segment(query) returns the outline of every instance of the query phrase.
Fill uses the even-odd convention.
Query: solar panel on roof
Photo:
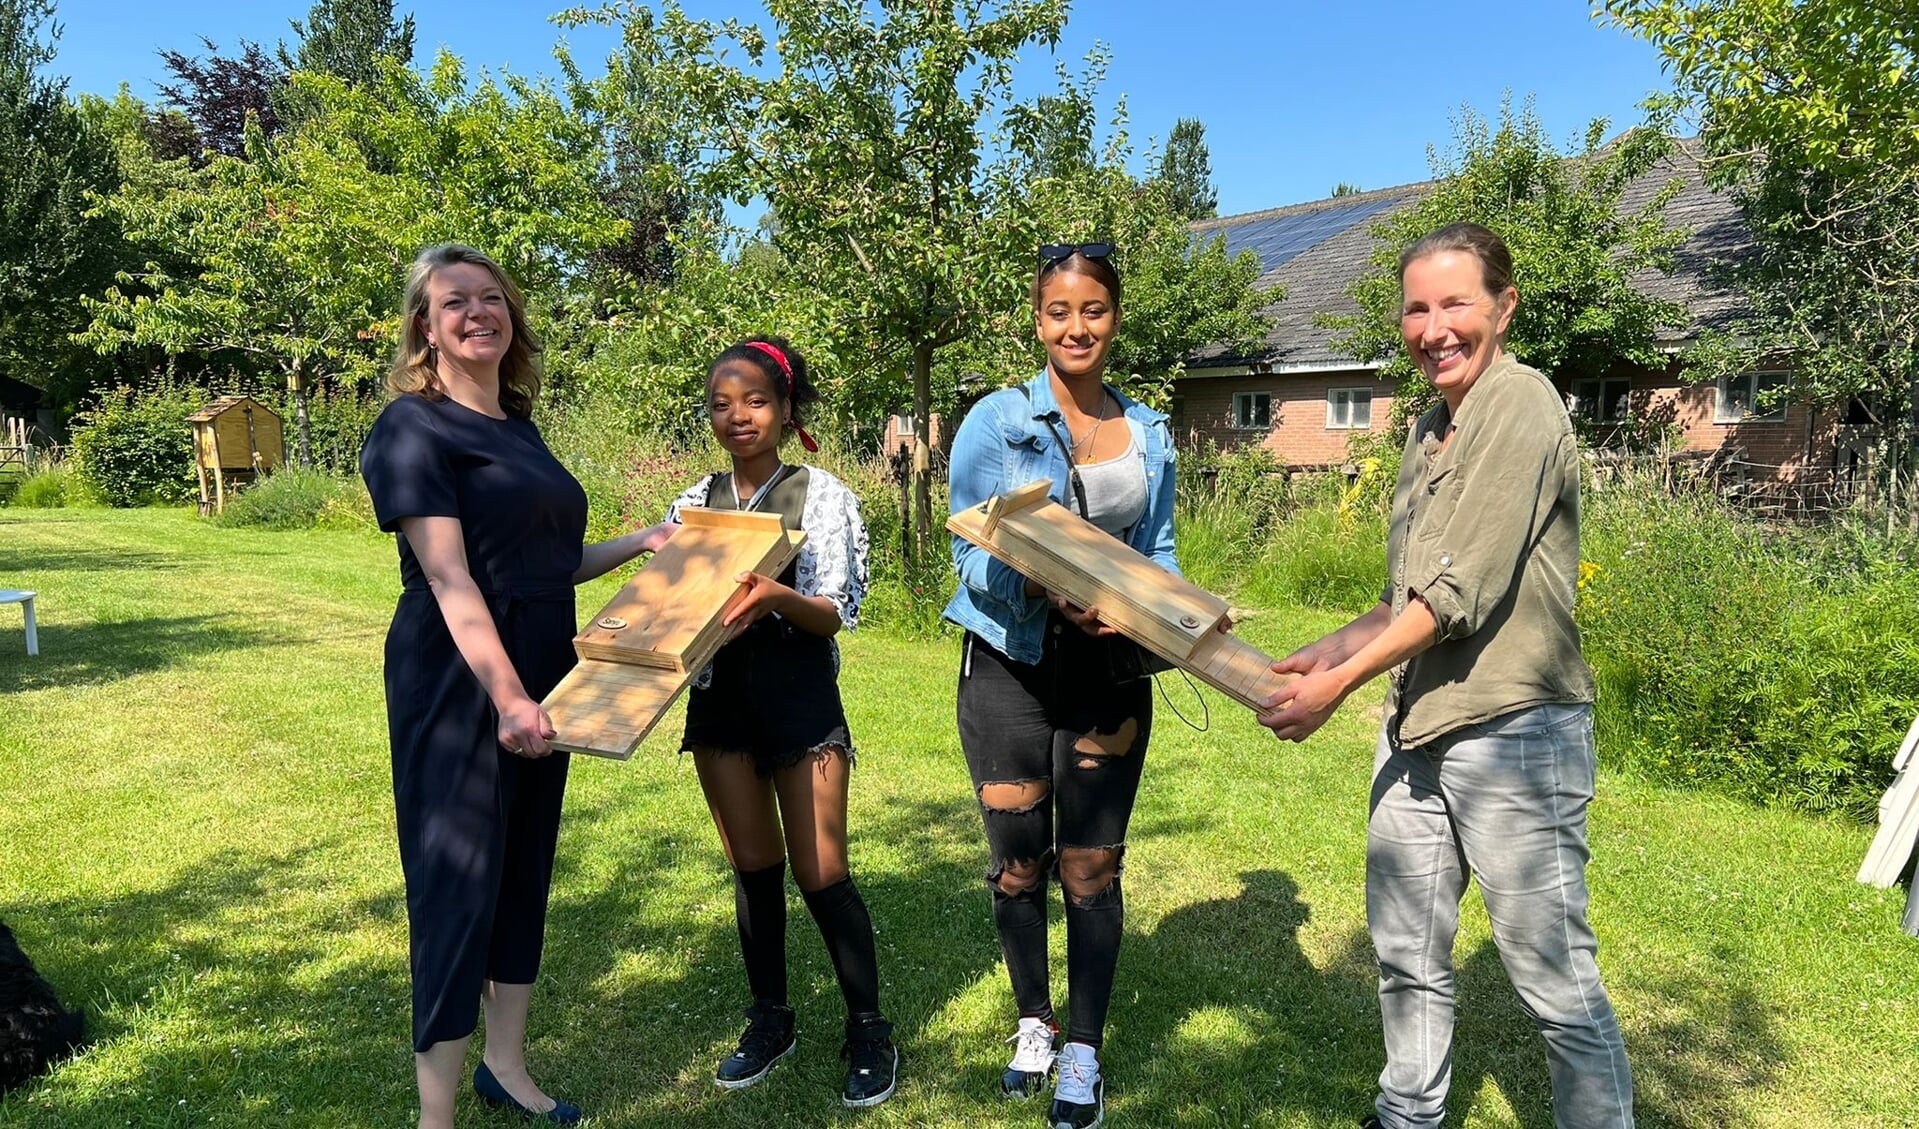
[[[1228,256],[1250,249],[1260,258],[1262,271],[1270,271],[1309,249],[1400,202],[1389,197],[1363,203],[1280,216],[1252,219],[1207,232],[1203,238],[1208,241],[1218,235],[1224,234]]]

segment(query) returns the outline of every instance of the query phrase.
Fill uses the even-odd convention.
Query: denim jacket
[[[952,513],[980,504],[989,497],[1041,478],[1052,479],[1049,497],[1071,509],[1067,458],[1047,420],[1065,428],[1048,373],[1044,370],[1022,388],[1007,388],[986,396],[967,415],[955,437],[951,460],[950,499]],[[1015,661],[1030,664],[1039,662],[1048,605],[1046,598],[1026,596],[1023,575],[956,535],[951,546],[959,587],[943,613],[946,619],[973,633]],[[1122,539],[1132,547],[1174,573],[1180,572],[1174,543],[1175,458],[1167,418],[1108,387],[1121,406],[1133,439],[1134,457],[1142,459],[1148,500],[1142,516]]]

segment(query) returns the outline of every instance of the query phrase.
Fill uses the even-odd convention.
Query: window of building
[[[1271,425],[1271,394],[1267,392],[1236,393],[1233,402],[1233,422],[1235,427],[1243,429],[1269,429]]]
[[[1783,371],[1759,371],[1721,377],[1717,386],[1714,423],[1782,422],[1785,415],[1784,399],[1770,394],[1786,385],[1788,377]]]
[[[915,417],[909,413],[895,416],[896,425],[895,434],[901,437],[912,437],[915,433]]]
[[[1573,382],[1569,409],[1573,415],[1599,424],[1611,424],[1625,421],[1630,415],[1630,380],[1624,377],[1581,379]]]
[[[1372,389],[1368,387],[1355,388],[1330,388],[1327,393],[1327,417],[1326,428],[1331,429],[1370,429]]]

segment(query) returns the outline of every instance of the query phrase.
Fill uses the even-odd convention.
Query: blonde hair
[[[397,351],[385,383],[393,395],[414,394],[434,401],[445,398],[439,383],[435,350],[429,345],[424,325],[428,311],[428,286],[436,271],[463,263],[482,267],[492,275],[505,297],[510,315],[511,339],[500,365],[500,408],[511,416],[529,418],[541,384],[539,357],[544,348],[527,323],[523,293],[506,273],[490,256],[469,246],[445,244],[423,248],[410,267],[402,303],[402,323]]]

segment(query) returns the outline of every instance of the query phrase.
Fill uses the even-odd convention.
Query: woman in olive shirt
[[[1387,1061],[1370,1127],[1406,1129],[1439,1125],[1450,1080],[1454,996],[1452,950],[1467,880],[1477,875],[1502,962],[1546,1042],[1560,1129],[1622,1129],[1633,1124],[1630,1071],[1616,1018],[1598,976],[1595,935],[1588,923],[1586,808],[1593,795],[1592,677],[1581,656],[1573,611],[1578,569],[1579,467],[1567,410],[1546,378],[1508,355],[1503,340],[1517,305],[1510,254],[1498,235],[1476,224],[1454,224],[1419,239],[1401,255],[1402,336],[1411,357],[1444,399],[1419,419],[1409,436],[1397,485],[1388,550],[1389,586],[1381,602],[1360,618],[1273,665],[1275,671],[1302,675],[1269,699],[1259,719],[1281,739],[1303,740],[1325,722],[1354,688],[1391,669],[1392,677],[1372,788],[1366,887],[1369,926],[1378,958]]]

